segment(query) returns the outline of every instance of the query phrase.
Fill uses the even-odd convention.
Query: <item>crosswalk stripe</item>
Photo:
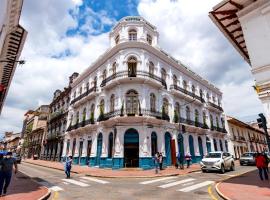
[[[166,177],[158,179],[151,180],[149,181],[140,182],[140,184],[148,184],[157,182],[165,180],[173,179],[177,178],[174,176],[172,177]]]
[[[85,187],[90,186],[88,184],[78,181],[70,179],[62,179],[63,181],[71,183],[82,187]]]
[[[191,178],[187,178],[189,179],[186,179],[179,181],[174,182],[159,186],[158,187],[162,188],[166,188],[170,187],[184,183],[189,182],[194,180],[196,179]]]
[[[189,192],[196,189],[209,185],[215,182],[213,181],[205,181],[200,183],[187,187],[186,187],[182,189],[176,191],[186,192]]]
[[[81,177],[79,178],[83,179],[95,182],[103,184],[107,184],[110,182],[102,180],[90,177]]]
[[[62,191],[63,189],[61,187],[57,186],[53,186],[49,188],[51,190],[56,192],[57,191]]]

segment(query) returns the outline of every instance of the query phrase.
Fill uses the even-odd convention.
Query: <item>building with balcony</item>
[[[261,152],[265,149],[267,149],[267,144],[265,135],[263,131],[239,120],[235,118],[227,116],[225,125],[226,129],[228,132],[228,143],[229,151],[232,152],[236,159],[240,159],[239,158],[243,153],[248,152]]]
[[[2,108],[8,93],[9,88],[18,63],[18,60],[22,51],[25,41],[27,35],[27,31],[19,24],[23,2],[23,0],[1,0],[0,3],[0,113],[1,115]]]
[[[20,153],[20,137],[21,133],[5,132],[4,138],[3,138],[2,142],[3,146],[2,150],[9,151],[15,153]]]
[[[41,106],[35,110],[30,110],[25,113],[24,126],[23,124],[22,135],[22,150],[21,155],[26,158],[31,158],[34,156],[40,158],[41,153],[41,149],[45,140],[47,129],[47,121],[49,110],[49,106],[47,105],[43,105]]]
[[[47,160],[60,161],[63,149],[63,144],[64,134],[67,127],[67,120],[68,110],[70,103],[70,99],[71,83],[72,85],[74,79],[80,75],[77,73],[73,73],[71,77],[70,75],[69,86],[64,88],[63,91],[57,89],[54,93],[53,100],[49,106],[50,110],[48,120],[47,126],[48,128],[46,138],[46,140],[44,144],[42,153],[41,158]]]
[[[78,77],[71,86],[71,100],[68,117],[68,128],[65,136],[63,156],[72,155],[75,164],[104,167],[109,168],[137,167],[148,169],[153,167],[152,156],[157,152],[161,152],[164,157],[164,165],[167,166],[175,164],[177,152],[190,153],[194,162],[198,162],[209,150],[228,150],[225,139],[226,133],[223,117],[223,110],[221,105],[222,95],[220,90],[164,51],[158,45],[159,34],[154,26],[141,17],[125,17],[113,28],[109,35],[110,45],[109,49]],[[214,146],[214,140],[218,145]]]

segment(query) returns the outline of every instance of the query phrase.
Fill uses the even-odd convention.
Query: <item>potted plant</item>
[[[179,118],[178,114],[176,110],[174,110],[174,122],[177,123],[179,122]]]

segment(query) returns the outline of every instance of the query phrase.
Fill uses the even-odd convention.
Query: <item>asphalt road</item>
[[[73,174],[71,179],[65,179],[64,172],[61,171],[25,163],[19,165],[19,170],[37,181],[43,185],[51,189],[52,192],[49,200],[93,200],[156,200],[160,199],[173,200],[179,199],[184,200],[217,200],[221,199],[216,193],[212,183],[220,180],[234,176],[238,174],[253,170],[256,167],[248,166],[237,166],[236,171],[230,172],[226,172],[225,174],[213,173],[205,173],[197,172],[181,176],[158,178],[99,178],[87,177],[83,175]]]

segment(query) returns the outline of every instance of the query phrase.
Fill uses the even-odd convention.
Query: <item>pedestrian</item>
[[[188,152],[185,156],[185,159],[187,163],[187,167],[188,169],[190,167],[191,159],[192,161],[191,156]]]
[[[178,155],[179,169],[184,169],[184,155],[181,151]]]
[[[70,156],[66,158],[65,165],[64,170],[65,168],[65,173],[67,178],[70,178],[70,173],[72,166],[72,156]]]
[[[269,164],[269,158],[267,154],[268,153],[264,151],[263,155],[265,159],[265,167],[268,174],[269,172],[268,166]]]
[[[18,170],[17,166],[16,159],[12,157],[12,152],[8,152],[6,155],[6,157],[1,159],[0,162],[0,196],[2,196],[6,195],[8,186],[9,186],[11,180],[13,168],[14,166],[14,173],[16,174]]]
[[[158,174],[159,164],[159,153],[157,152],[154,157],[155,173]]]
[[[262,181],[264,180],[265,177],[265,180],[268,180],[268,175],[266,169],[266,161],[264,156],[260,153],[258,153],[256,159],[256,165],[259,171],[259,176]],[[263,175],[264,173],[264,177],[263,179]]]
[[[160,170],[162,170],[163,158],[161,151],[159,154],[159,166]]]

